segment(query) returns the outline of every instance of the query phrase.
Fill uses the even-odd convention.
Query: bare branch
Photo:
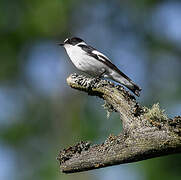
[[[151,109],[145,107],[141,107],[136,101],[134,97],[121,86],[116,86],[109,81],[85,77],[80,75],[73,74],[67,78],[67,82],[72,88],[86,92],[90,95],[97,96],[105,100],[111,109],[120,113],[120,116],[123,123],[123,132],[117,136],[109,136],[103,144],[97,145],[91,145],[87,142],[82,142],[61,151],[57,159],[59,160],[62,171],[66,173],[70,173],[105,167],[120,164],[138,161],[150,158],[181,152],[181,117],[176,117],[173,119],[169,119],[160,108],[158,104],[154,105]]]

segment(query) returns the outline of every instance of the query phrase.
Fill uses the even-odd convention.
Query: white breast
[[[84,52],[82,51],[80,47],[76,46],[69,45],[65,45],[65,48],[68,55],[75,66],[79,69],[81,64],[83,63]]]
[[[94,58],[90,56],[89,57],[85,51],[84,51],[78,46],[65,45],[65,48],[68,55],[73,63],[77,68],[78,69],[87,73],[91,75],[100,76],[98,75],[102,72],[102,68],[106,68],[105,65]]]

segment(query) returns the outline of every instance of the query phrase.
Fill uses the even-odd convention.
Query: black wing
[[[95,49],[96,51],[96,49],[88,45],[87,45],[79,44],[81,45],[77,45],[83,49],[81,50],[84,50],[88,55],[93,57],[97,59],[98,59],[98,56],[96,54],[92,53]]]
[[[141,91],[141,88],[132,82],[132,80],[117,68],[108,58],[101,53],[99,52],[94,48],[88,45],[87,45],[79,44],[81,45],[77,45],[83,49],[81,50],[84,50],[87,54],[88,55],[93,57],[99,61],[103,63],[107,66],[115,71],[130,82],[132,85],[132,87],[127,86],[130,90],[138,96],[139,96],[139,91]]]
[[[123,77],[129,81],[130,81],[132,80],[128,77],[115,66],[111,61],[102,54],[100,53],[94,48],[88,45],[85,45],[81,44],[77,46],[81,47],[85,52],[87,52],[88,55],[93,57],[95,58],[109,67],[114,70],[118,73]],[[96,53],[93,52],[98,52]]]

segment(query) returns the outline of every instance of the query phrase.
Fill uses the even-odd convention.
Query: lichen
[[[167,120],[168,118],[165,112],[165,110],[161,110],[159,104],[159,103],[155,104],[154,104],[151,109],[148,109],[145,115],[147,118],[155,121],[163,122]]]
[[[159,103],[155,104],[154,104],[151,109],[146,108],[145,111],[146,109],[146,113],[144,114],[145,118],[149,121],[152,126],[158,126],[156,127],[160,128],[167,122],[168,118],[166,114],[165,115],[165,110],[161,110],[159,104]]]

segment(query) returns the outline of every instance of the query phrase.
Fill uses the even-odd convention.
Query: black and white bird
[[[59,43],[59,45],[64,47],[73,64],[77,67],[76,68],[92,76],[108,78],[117,82],[125,86],[132,91],[135,95],[139,96],[140,94],[141,88],[137,85],[128,77],[115,66],[110,60],[110,59],[103,54],[98,51],[94,48],[89,45],[88,45],[81,39],[77,37],[73,37],[71,38],[67,38],[63,43]]]

